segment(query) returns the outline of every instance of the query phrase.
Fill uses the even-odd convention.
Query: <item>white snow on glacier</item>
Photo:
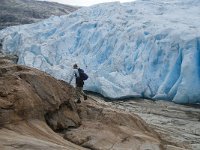
[[[76,63],[88,73],[89,77],[85,84],[85,89],[91,91],[98,92],[109,98],[120,98],[133,96],[172,101],[179,103],[200,103],[200,4],[200,0],[139,0],[131,3],[107,3],[83,8],[69,15],[58,17],[55,16],[41,22],[27,25],[11,27],[4,30],[0,31],[0,38],[3,42],[3,51],[6,53],[16,54],[20,57],[18,63],[37,68],[46,72],[57,78],[68,81],[71,71],[72,65]]]

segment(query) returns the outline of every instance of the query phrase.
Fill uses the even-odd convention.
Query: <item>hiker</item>
[[[74,64],[73,67],[73,72],[70,79],[69,84],[71,84],[71,82],[75,76],[76,80],[76,87],[75,85],[76,93],[77,103],[81,103],[81,102],[80,98],[82,94],[84,98],[84,100],[87,100],[87,96],[83,91],[84,79],[85,81],[88,77],[84,72],[83,70],[79,68],[77,64]]]

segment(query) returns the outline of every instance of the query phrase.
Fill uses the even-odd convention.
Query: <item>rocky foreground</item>
[[[165,142],[169,143],[164,145],[164,149],[175,150],[200,150],[200,105],[187,106],[165,101],[153,101],[145,99],[131,99],[121,100],[110,102],[106,102],[105,103],[106,99],[95,95],[91,95],[95,100],[108,106],[113,108],[123,110],[127,112],[132,113],[139,115],[142,119],[146,121],[151,128],[152,128],[158,133],[162,140],[167,141]]]
[[[45,73],[38,70],[27,67],[14,64],[6,56],[1,56],[0,61],[0,149],[5,150],[22,149],[46,149],[50,150],[61,149],[67,149],[71,150],[80,149],[129,149],[133,150],[140,149],[147,149],[156,150],[163,149],[164,143],[158,134],[151,128],[138,116],[124,111],[111,108],[103,104],[98,103],[90,98],[80,104],[74,103],[75,97],[74,88],[63,81],[59,81]],[[14,56],[12,59],[16,59]]]
[[[10,57],[1,55],[0,60],[0,150],[26,149],[33,150],[39,149],[58,150],[80,150],[84,149],[103,150],[165,150],[186,150],[191,149],[198,150],[200,145],[200,135],[199,131],[200,123],[200,112],[199,108],[178,105],[160,101],[156,102],[145,100],[135,100],[127,101],[107,102],[103,99],[97,96],[91,95],[89,99],[79,104],[75,104],[75,93],[74,88],[63,81],[59,81],[47,74],[38,70],[27,67],[14,64],[12,60],[17,61],[17,57]]]

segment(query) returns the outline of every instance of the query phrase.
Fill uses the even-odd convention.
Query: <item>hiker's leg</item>
[[[86,95],[83,90],[83,88],[81,88],[81,93],[83,96],[87,96]]]
[[[81,88],[76,86],[76,94],[77,102],[80,102],[81,92]]]
[[[82,96],[83,94],[84,100],[87,100],[87,95],[84,93],[83,88],[82,86],[81,91]]]

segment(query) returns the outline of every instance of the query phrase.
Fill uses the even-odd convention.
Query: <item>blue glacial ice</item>
[[[118,2],[101,4],[90,7],[85,7],[69,15],[58,17],[54,16],[41,22],[27,25],[10,27],[0,31],[0,37],[3,41],[3,52],[18,55],[19,59],[18,63],[37,68],[46,72],[59,79],[69,81],[72,65],[76,63],[87,72],[89,78],[85,83],[85,90],[97,92],[107,97],[114,99],[133,96],[149,98],[157,100],[164,100],[173,101],[176,103],[200,103],[200,4],[200,0],[175,0],[171,1],[167,0],[139,0],[131,3],[120,3]]]

